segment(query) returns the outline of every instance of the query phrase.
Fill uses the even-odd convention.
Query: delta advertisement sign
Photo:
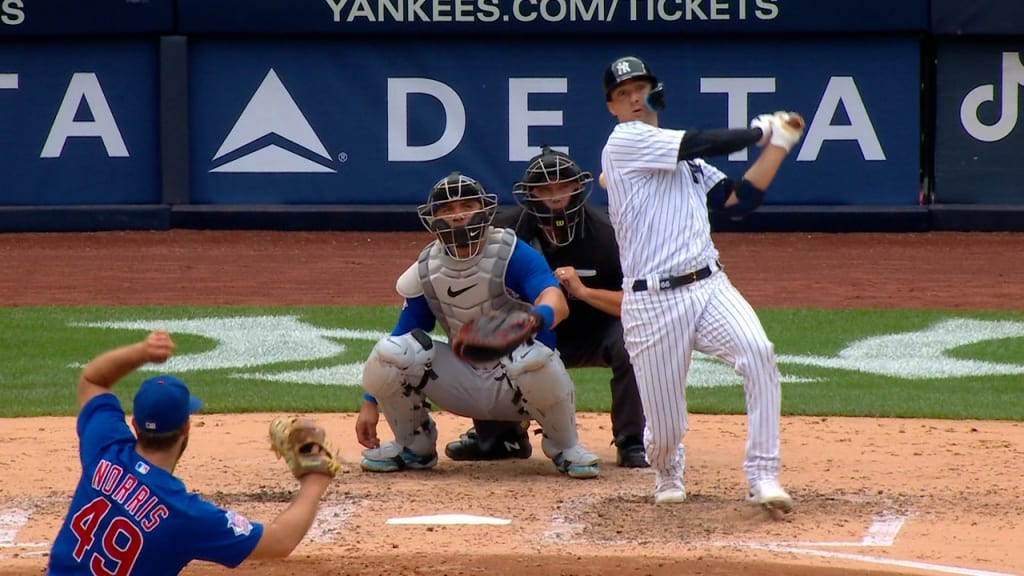
[[[569,153],[587,170],[600,171],[600,150],[614,123],[604,100],[600,78],[609,61],[627,53],[643,57],[666,85],[668,107],[661,117],[661,126],[683,129],[745,127],[756,114],[783,109],[800,111],[809,122],[803,141],[793,151],[768,194],[767,204],[862,205],[916,205],[919,191],[919,93],[918,50],[914,41],[891,39],[866,44],[843,40],[798,43],[721,41],[611,44],[581,50],[576,44],[552,42],[453,42],[418,45],[316,42],[193,41],[190,51],[190,86],[192,193],[196,203],[251,204],[415,204],[422,201],[432,183],[455,169],[473,176],[509,202],[511,185],[543,143]],[[738,179],[758,152],[755,147],[710,161]]]
[[[83,43],[72,48],[64,43],[0,43],[0,155],[3,167],[3,184],[0,188],[0,205],[111,204],[149,204],[160,203],[158,145],[157,52],[155,42],[131,41],[125,42]]]

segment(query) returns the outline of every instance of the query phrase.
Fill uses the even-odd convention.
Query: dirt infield
[[[369,476],[350,463],[327,495],[318,522],[292,559],[245,565],[235,571],[195,562],[185,574],[261,574],[588,575],[767,574],[818,575],[875,573],[956,574],[971,576],[1024,573],[1024,423],[792,417],[783,419],[783,481],[796,500],[797,511],[779,523],[742,504],[744,418],[696,416],[688,436],[687,504],[658,509],[651,504],[653,472],[604,466],[598,480],[578,481],[559,476],[538,449],[530,461],[471,464],[442,459],[435,471]],[[140,304],[398,304],[392,283],[429,237],[423,234],[173,232],[0,235],[0,300],[6,305]],[[916,235],[716,234],[726,272],[755,307],[873,307],[1018,310],[1024,273],[1024,234],[948,234]],[[25,418],[0,421],[0,574],[39,574],[79,472],[72,418]],[[197,428],[178,472],[191,489],[257,520],[269,520],[289,499],[295,484],[265,446],[267,414],[227,415],[197,415]],[[615,460],[607,414],[580,415],[582,439],[607,462]],[[510,520],[506,525],[393,525],[388,519],[438,514],[465,514]],[[346,460],[358,460],[351,413],[320,415]],[[438,418],[441,441],[453,438],[469,424],[444,413]]]

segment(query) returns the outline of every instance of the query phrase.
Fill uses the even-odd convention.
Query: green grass
[[[356,410],[362,393],[359,386],[273,381],[265,377],[300,371],[335,371],[346,364],[356,371],[373,346],[373,338],[323,333],[332,330],[389,331],[399,310],[392,307],[304,307],[272,308],[236,307],[116,307],[0,308],[0,417],[75,414],[75,385],[81,365],[104,350],[142,338],[149,330],[175,322],[232,317],[296,317],[294,324],[281,321],[277,331],[264,335],[253,329],[240,329],[233,334],[244,343],[231,358],[248,357],[248,365],[177,371],[204,402],[204,412],[323,412]],[[859,370],[858,365],[839,367],[779,361],[784,379],[811,379],[783,383],[783,412],[787,414],[997,419],[1024,420],[1024,378],[1023,374],[946,376],[939,373],[916,379]],[[810,356],[833,359],[855,341],[887,334],[921,333],[883,350],[908,365],[930,347],[927,330],[942,321],[958,318],[1019,324],[1003,324],[1003,331],[946,350],[945,359],[1019,366],[1024,373],[1024,313],[853,310],[849,311],[768,309],[758,312],[780,358]],[[739,378],[708,362],[695,362],[687,395],[691,413],[743,413],[745,400]],[[570,370],[577,385],[577,404],[580,411],[608,411],[610,402],[608,369],[589,368]],[[218,340],[169,325],[178,348],[175,361],[199,358],[217,348]],[[140,372],[127,377],[115,390],[127,407],[140,381],[152,372]],[[84,327],[78,323],[140,321],[146,327],[126,328]],[[281,350],[296,350],[297,357],[282,357]],[[317,358],[307,350],[324,349]],[[717,378],[721,386],[705,387]]]

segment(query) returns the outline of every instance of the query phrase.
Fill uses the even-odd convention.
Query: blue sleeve
[[[510,289],[522,299],[532,305],[543,290],[549,287],[560,287],[559,283],[543,255],[518,238],[517,242],[506,271],[506,287]]]
[[[79,439],[79,450],[81,462],[84,470],[94,462],[105,449],[112,444],[120,442],[135,442],[135,438],[126,422],[126,415],[117,397],[112,393],[103,393],[89,400],[81,410],[78,416],[76,428]]]
[[[397,323],[390,335],[401,335],[409,332],[416,328],[419,328],[428,333],[432,331],[436,323],[436,319],[433,313],[430,309],[425,297],[421,295],[410,299],[406,299],[402,309]]]
[[[560,285],[549,265],[542,254],[518,238],[517,243],[506,270],[505,286],[516,294],[524,301],[532,305],[543,291],[550,287],[558,288]],[[556,346],[556,335],[553,329],[546,328],[537,334],[537,339],[553,350]]]
[[[218,507],[194,495],[189,505],[192,536],[190,540],[195,548],[193,555],[196,559],[217,563],[230,568],[236,567],[250,555],[261,539],[263,532],[263,524],[251,522],[243,515]]]

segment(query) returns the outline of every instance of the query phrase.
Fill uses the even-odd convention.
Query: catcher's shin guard
[[[380,411],[384,414],[394,434],[395,440],[399,445],[421,455],[434,453],[437,434],[429,417],[430,404],[422,391],[429,380],[437,378],[431,367],[434,354],[433,342],[420,330],[400,336],[391,336],[381,340],[375,346],[363,369],[363,388],[377,398]]]
[[[522,404],[527,414],[542,426],[544,435],[543,447],[546,456],[554,460],[564,451],[576,448],[579,444],[575,417],[574,388],[562,361],[554,351],[538,342],[522,346],[500,362],[512,386],[522,395]]]

